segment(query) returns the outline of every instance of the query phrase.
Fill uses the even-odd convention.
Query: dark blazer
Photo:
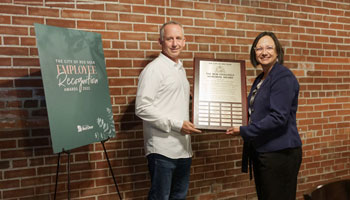
[[[298,104],[299,84],[295,76],[289,69],[282,65],[276,63],[272,68],[268,75],[263,82],[259,90],[257,91],[252,108],[254,110],[249,117],[251,121],[250,125],[240,127],[240,133],[244,140],[245,146],[248,141],[257,152],[270,152],[290,148],[300,147],[302,144],[296,125],[296,115]],[[263,72],[255,79],[248,97],[248,102],[250,102],[252,92],[263,77]]]

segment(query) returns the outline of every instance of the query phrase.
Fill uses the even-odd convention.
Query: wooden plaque
[[[237,60],[214,59],[194,58],[194,89],[192,113],[193,122],[196,128],[201,129],[224,130],[230,127],[246,125],[248,116],[247,113],[246,78],[245,67],[245,61]]]

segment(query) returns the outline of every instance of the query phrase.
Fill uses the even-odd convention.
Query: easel
[[[56,200],[57,189],[58,181],[58,176],[60,163],[60,159],[61,153],[67,153],[68,155],[68,186],[67,184],[68,190],[68,200],[70,200],[70,151],[65,151],[63,148],[62,152],[58,153],[57,167],[56,172],[56,182],[55,187],[54,200]],[[116,180],[112,168],[104,143],[110,139],[109,137],[105,140],[101,141],[102,147],[103,145],[104,152],[106,156],[110,171],[113,178],[114,183],[116,188],[116,190],[118,193],[119,199],[122,200],[122,199]]]
[[[68,200],[70,200],[70,151],[65,151],[63,148],[62,152],[58,153],[57,167],[56,172],[56,180],[55,189],[54,200],[56,200],[57,187],[58,183],[58,175],[59,171],[60,159],[61,153],[67,153],[68,155],[68,186],[67,184],[68,190]]]
[[[113,178],[116,189],[116,190],[118,193],[119,199],[122,200],[121,194],[120,194],[116,180],[112,169],[108,155],[105,147],[104,143],[110,139],[109,137],[105,140],[101,141],[101,143],[103,147],[107,160],[109,167],[111,173]]]

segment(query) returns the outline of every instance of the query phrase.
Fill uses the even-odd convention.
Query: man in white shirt
[[[136,115],[143,120],[144,140],[145,150],[148,161],[148,165],[151,178],[151,187],[149,193],[148,199],[160,200],[177,199],[186,199],[189,184],[190,168],[192,157],[191,138],[190,133],[200,133],[189,120],[189,105],[190,87],[182,63],[178,58],[185,44],[184,34],[182,25],[173,21],[164,24],[161,28],[159,42],[162,47],[162,51],[158,57],[146,66],[140,75],[139,80],[135,107]]]

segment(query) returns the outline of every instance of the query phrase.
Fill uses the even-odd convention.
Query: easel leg
[[[58,176],[59,172],[60,160],[61,152],[59,153],[58,154],[57,166],[56,173],[56,182],[55,187],[54,200],[56,200],[57,189],[58,183]],[[61,151],[68,154],[68,200],[70,200],[70,151],[63,151],[65,150]]]
[[[122,198],[119,190],[118,187],[114,174],[113,169],[112,171],[112,166],[111,166],[109,158],[104,144],[106,140],[105,141],[101,141],[101,143],[103,147],[107,160],[110,170],[111,173],[114,181],[115,186],[119,196],[119,199],[122,200]]]
[[[58,177],[60,162],[60,157],[61,153],[58,153],[57,167],[56,172],[56,182],[55,187],[54,200],[56,200],[57,189],[58,181]]]
[[[70,151],[66,152],[68,153],[68,200],[70,200]]]

